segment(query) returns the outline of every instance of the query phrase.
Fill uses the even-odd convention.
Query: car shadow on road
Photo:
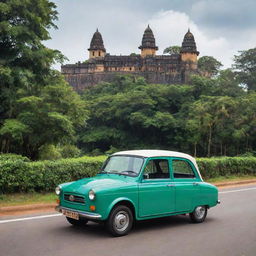
[[[188,217],[189,216],[181,215],[176,215],[178,216],[174,216],[159,218],[147,220],[139,221],[136,222],[134,228],[135,231],[144,231],[158,229],[158,230],[172,227],[181,226],[187,225],[191,223]]]
[[[180,226],[183,227],[189,225],[193,225],[190,220],[188,215],[178,215],[174,216],[152,219],[148,220],[138,221],[135,223],[130,235],[134,234],[138,234],[142,232],[154,231],[173,228]],[[107,231],[104,226],[104,224],[99,224],[89,221],[87,225],[81,226],[76,227],[68,224],[58,228],[58,233],[61,228],[61,234],[64,235],[80,236],[83,235],[93,238],[97,237],[98,238],[102,237],[103,238],[112,237]],[[205,224],[214,221],[210,218],[205,219]]]
[[[175,215],[177,216],[172,216],[160,218],[153,219],[141,221],[136,222],[136,223],[133,230],[135,232],[139,232],[143,231],[143,232],[147,231],[156,230],[166,229],[173,228],[180,226],[194,225],[192,224],[195,224],[191,222],[189,216],[187,215]],[[209,223],[214,219],[209,218],[208,217],[205,221],[205,222]]]

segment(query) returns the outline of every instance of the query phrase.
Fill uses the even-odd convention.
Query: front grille
[[[79,196],[70,194],[64,194],[64,200],[71,202],[81,203],[84,204],[85,202],[85,200],[83,196]]]

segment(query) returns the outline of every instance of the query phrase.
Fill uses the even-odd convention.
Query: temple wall
[[[189,60],[185,61],[181,60],[182,56],[178,55],[165,55],[152,57],[151,55],[144,58],[139,57],[121,56],[111,56],[109,55],[104,58],[100,58],[82,63],[72,64],[62,66],[61,72],[65,77],[66,81],[77,91],[80,91],[104,81],[107,82],[112,82],[117,75],[125,75],[129,74],[144,77],[148,83],[167,84],[177,84],[186,83],[189,79],[190,74],[197,72],[197,62]],[[189,57],[188,55],[184,54],[184,56]],[[190,57],[194,57],[190,53]]]
[[[101,72],[103,73],[73,74],[65,74],[65,78],[68,83],[77,91],[81,91],[103,81],[106,82],[112,82],[118,74],[119,75],[131,74],[135,76],[141,76],[145,78],[148,83],[165,84],[177,83],[178,84],[183,83],[182,78],[183,77],[181,73],[181,72],[160,73],[158,72],[105,72]]]

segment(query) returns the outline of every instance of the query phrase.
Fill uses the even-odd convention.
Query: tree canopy
[[[214,57],[210,56],[203,56],[199,58],[198,63],[198,67],[203,76],[207,77],[211,77],[217,75],[219,71],[221,66],[223,66],[222,63],[215,59]]]
[[[169,55],[174,54],[179,54],[181,49],[181,47],[179,46],[171,46],[166,48],[165,48],[163,52],[163,54],[171,54]]]
[[[147,84],[143,78],[134,79],[128,76],[120,76],[112,83],[102,83],[84,92],[83,99],[87,102],[90,114],[87,127],[79,131],[79,145],[86,151],[90,152],[97,148],[101,153],[113,148],[122,149],[145,148],[158,148],[184,151],[192,154],[201,156],[224,155],[237,155],[254,149],[256,141],[252,131],[256,122],[256,118],[251,115],[256,105],[256,96],[255,92],[249,95],[240,87],[238,82],[234,82],[235,74],[230,70],[225,70],[216,78],[207,78],[199,76],[192,77],[190,85],[177,85]]]
[[[252,90],[255,91],[256,89],[256,48],[238,52],[240,53],[239,55],[235,55],[234,59],[234,63],[233,67],[236,71],[237,76],[239,81],[246,86],[248,90]]]
[[[47,0],[28,0],[24,1],[14,0],[9,0],[0,2],[0,105],[0,132],[1,152],[12,152],[21,153],[33,158],[37,157],[39,148],[44,144],[51,144],[63,143],[75,139],[75,130],[77,126],[83,125],[86,117],[86,110],[80,98],[63,79],[60,73],[51,69],[51,65],[56,62],[62,62],[65,58],[59,51],[47,48],[42,42],[51,38],[48,31],[51,28],[56,28],[54,22],[57,18],[57,13],[55,4]]]

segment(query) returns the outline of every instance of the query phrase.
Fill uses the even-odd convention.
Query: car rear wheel
[[[66,216],[67,221],[71,224],[75,226],[79,226],[86,225],[88,221],[87,219],[80,219],[78,220],[67,217]]]
[[[198,206],[198,208],[197,206],[193,212],[189,214],[190,216],[191,221],[194,223],[200,223],[204,221],[207,215],[207,207],[205,206]]]
[[[123,236],[128,234],[132,227],[133,223],[133,215],[129,207],[123,205],[119,205],[112,210],[106,224],[108,231],[114,236]]]

